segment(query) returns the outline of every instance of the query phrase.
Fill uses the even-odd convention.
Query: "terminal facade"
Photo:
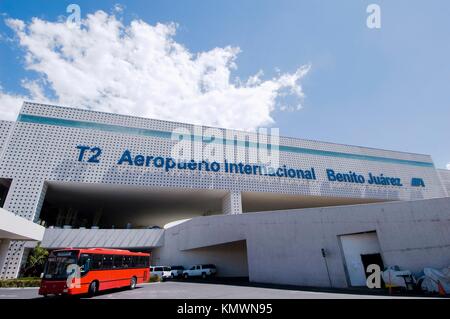
[[[252,281],[303,285],[344,287],[362,285],[365,264],[374,260],[415,270],[425,267],[442,267],[450,265],[450,171],[436,169],[430,155],[408,153],[283,137],[271,134],[244,132],[56,106],[25,102],[16,122],[0,121],[0,168],[1,204],[3,209],[46,227],[41,246],[50,249],[69,247],[104,247],[148,251],[152,253],[152,263],[165,265],[205,263],[216,263],[219,276],[248,277]],[[17,278],[31,246],[26,241],[12,240],[3,246],[3,263],[0,267],[0,278]]]

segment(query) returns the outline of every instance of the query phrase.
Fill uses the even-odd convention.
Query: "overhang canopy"
[[[0,207],[0,239],[18,240],[31,241],[41,241],[43,237],[45,229],[44,227],[22,217],[16,215]]]

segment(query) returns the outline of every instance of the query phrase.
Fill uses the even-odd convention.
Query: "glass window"
[[[131,266],[132,262],[132,257],[130,256],[123,256],[123,268],[128,268],[133,266]]]
[[[103,255],[103,269],[112,269],[113,265],[113,256],[111,255]]]
[[[137,265],[135,266],[142,268],[142,267],[146,267],[146,263],[145,258],[147,257],[141,256],[137,256]]]
[[[77,252],[73,251],[61,251],[59,252],[51,253],[47,261],[44,271],[44,279],[63,279],[67,278],[67,274],[66,270],[69,265],[77,263],[76,258],[77,260]]]
[[[113,260],[113,268],[122,268],[123,262],[123,256],[119,255],[114,255]]]
[[[95,254],[92,257],[92,264],[91,269],[96,270],[102,269],[103,255]]]
[[[132,256],[132,261],[133,267],[138,267],[138,256]]]
[[[79,265],[81,274],[83,274],[87,273],[90,269],[91,267],[92,257],[91,255],[82,253],[83,254],[80,254],[78,262],[78,267]]]

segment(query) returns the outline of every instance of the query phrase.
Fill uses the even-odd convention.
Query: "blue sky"
[[[209,51],[217,47],[223,48],[227,46],[239,47],[241,51],[235,61],[237,68],[232,70],[232,77],[247,78],[263,69],[265,80],[274,77],[281,72],[293,72],[303,65],[310,65],[310,71],[300,80],[304,96],[301,110],[283,110],[276,108],[270,113],[274,121],[271,126],[279,127],[282,135],[356,145],[430,154],[438,167],[445,167],[450,161],[450,106],[450,40],[450,2],[444,0],[422,1],[401,0],[391,1],[373,0],[369,1],[293,0],[272,1],[256,0],[230,1],[41,1],[1,0],[0,11],[3,15],[0,24],[0,83],[5,93],[22,95],[27,93],[21,84],[22,79],[37,79],[40,75],[35,71],[26,69],[24,58],[25,50],[14,40],[14,33],[3,21],[8,18],[20,19],[27,23],[34,17],[49,21],[55,21],[66,14],[66,6],[72,2],[80,5],[82,18],[100,9],[110,14],[115,4],[120,3],[124,8],[121,17],[125,25],[136,19],[141,19],[150,25],[173,22],[179,24],[173,40],[183,45],[192,53]],[[382,27],[378,31],[366,27],[366,6],[371,3],[380,4]]]

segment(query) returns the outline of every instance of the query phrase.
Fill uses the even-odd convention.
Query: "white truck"
[[[182,276],[185,269],[183,266],[179,265],[175,265],[170,267],[171,269],[171,278],[178,278]]]
[[[216,266],[212,264],[198,264],[200,265],[195,265],[183,271],[183,278],[188,279],[186,278],[193,277],[199,277],[206,278],[212,276],[214,276],[217,272]]]
[[[166,279],[171,278],[171,268],[167,266],[151,266],[150,269],[150,277],[157,276],[162,279],[161,280],[161,281],[165,281]]]

